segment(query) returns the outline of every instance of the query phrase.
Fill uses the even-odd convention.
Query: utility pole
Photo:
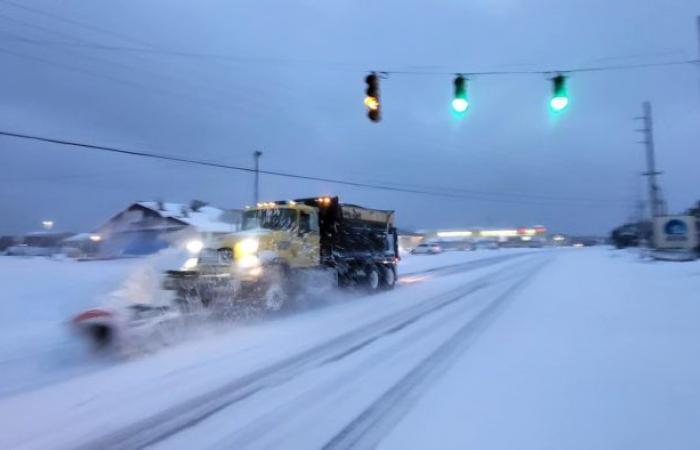
[[[638,247],[640,251],[638,256],[642,259],[646,258],[645,257],[645,252],[644,248],[647,246],[646,237],[642,225],[644,221],[645,204],[643,200],[639,200],[637,203],[637,215],[636,219],[637,223],[637,235]]]
[[[648,184],[649,206],[649,212],[652,219],[666,213],[664,201],[662,200],[656,177],[662,173],[656,170],[654,141],[651,103],[648,101],[643,102],[643,116],[636,118],[643,121],[643,128],[636,130],[644,134],[644,139],[639,142],[645,144],[646,154],[646,164],[647,170],[642,174],[647,177]]]
[[[254,159],[254,168],[255,172],[254,177],[254,205],[257,206],[259,199],[259,160],[262,155],[262,151],[256,151],[253,153]]]
[[[700,61],[700,15],[698,15],[696,24],[697,24],[698,44],[698,61]],[[696,66],[700,67],[700,62],[699,62],[695,64],[698,65]]]

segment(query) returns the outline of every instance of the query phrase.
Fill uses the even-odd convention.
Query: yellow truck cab
[[[229,251],[233,262],[242,270],[273,264],[281,264],[291,269],[317,267],[321,264],[320,253],[320,236],[318,220],[318,209],[291,201],[283,203],[262,203],[256,208],[246,210],[243,215],[241,231],[224,237],[220,244],[219,253]]]

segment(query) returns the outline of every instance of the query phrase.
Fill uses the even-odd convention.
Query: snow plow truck
[[[397,278],[398,242],[393,211],[371,209],[349,204],[341,204],[336,196],[261,203],[254,208],[247,208],[243,214],[241,231],[229,235],[218,241],[216,248],[203,248],[195,260],[191,260],[180,270],[167,271],[163,288],[175,290],[178,303],[184,308],[212,306],[219,302],[252,304],[257,303],[265,309],[273,311],[281,309],[296,292],[314,282],[328,283],[337,287],[358,286],[370,291],[393,288]]]

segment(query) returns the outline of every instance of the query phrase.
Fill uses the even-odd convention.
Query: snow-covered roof
[[[172,218],[191,226],[201,232],[224,233],[235,231],[235,224],[224,221],[225,210],[210,206],[203,206],[194,211],[189,205],[177,203],[149,201],[136,202],[138,205],[151,210],[163,217]]]

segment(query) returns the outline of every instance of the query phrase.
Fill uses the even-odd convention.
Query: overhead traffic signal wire
[[[200,160],[142,151],[124,149],[61,139],[50,138],[14,132],[0,131],[0,136],[4,136],[61,145],[70,147],[138,157],[182,163],[206,167],[240,171],[250,173],[256,173],[254,168],[233,165],[214,161]],[[504,198],[485,198],[474,195],[463,194],[452,192],[440,192],[415,188],[404,188],[386,185],[376,184],[305,175],[277,171],[259,170],[261,174],[287,178],[322,182],[371,189],[433,196],[469,200],[489,202],[518,203],[524,203],[550,205],[554,203],[545,203]],[[593,206],[593,203],[582,203],[576,206]],[[601,202],[596,200],[596,205],[600,206]],[[573,203],[568,200],[563,200],[567,203]]]
[[[35,45],[65,46],[80,49],[88,49],[175,57],[200,60],[207,59],[239,64],[292,64],[326,66],[333,70],[353,71],[352,66],[356,67],[355,72],[367,72],[357,64],[350,64],[332,61],[310,60],[283,58],[271,58],[247,57],[232,55],[194,52],[156,48],[147,48],[111,45],[82,42],[53,41],[44,39],[14,37],[12,39]],[[454,73],[462,73],[471,76],[535,75],[546,75],[560,73],[566,74],[592,72],[626,70],[660,67],[700,64],[700,59],[690,59],[661,62],[623,64],[617,65],[589,66],[558,69],[483,71],[465,71],[397,70],[385,69],[373,71],[384,74],[411,75],[454,75]]]
[[[117,46],[88,43],[55,42],[38,39],[22,39],[27,43],[55,45],[62,45],[110,51],[145,53],[153,55],[158,54],[177,57],[203,59],[213,59],[239,63],[280,63],[287,64],[291,63],[333,66],[345,66],[342,70],[349,70],[349,65],[338,62],[274,58],[242,57],[234,55],[201,53],[175,50],[157,47],[143,40],[134,37],[70,18],[17,3],[11,0],[0,0],[0,3],[53,19],[134,44],[143,45],[147,48],[141,47]],[[370,71],[385,74],[434,75],[452,75],[458,73],[474,76],[521,75],[545,75],[562,73],[567,74],[571,73],[605,71],[684,65],[700,64],[700,59],[692,59],[653,63],[639,63],[615,65],[604,65],[563,69],[539,70],[489,71],[452,71],[374,70]],[[357,69],[366,73],[367,70]]]
[[[473,76],[523,75],[536,75],[565,74],[587,72],[622,70],[671,66],[700,64],[700,59],[693,59],[651,63],[641,63],[603,66],[594,66],[562,69],[540,70],[488,71],[457,71],[457,73],[461,73]],[[402,71],[382,70],[381,73],[392,74],[423,75],[454,75],[455,71],[450,72],[440,71]]]

